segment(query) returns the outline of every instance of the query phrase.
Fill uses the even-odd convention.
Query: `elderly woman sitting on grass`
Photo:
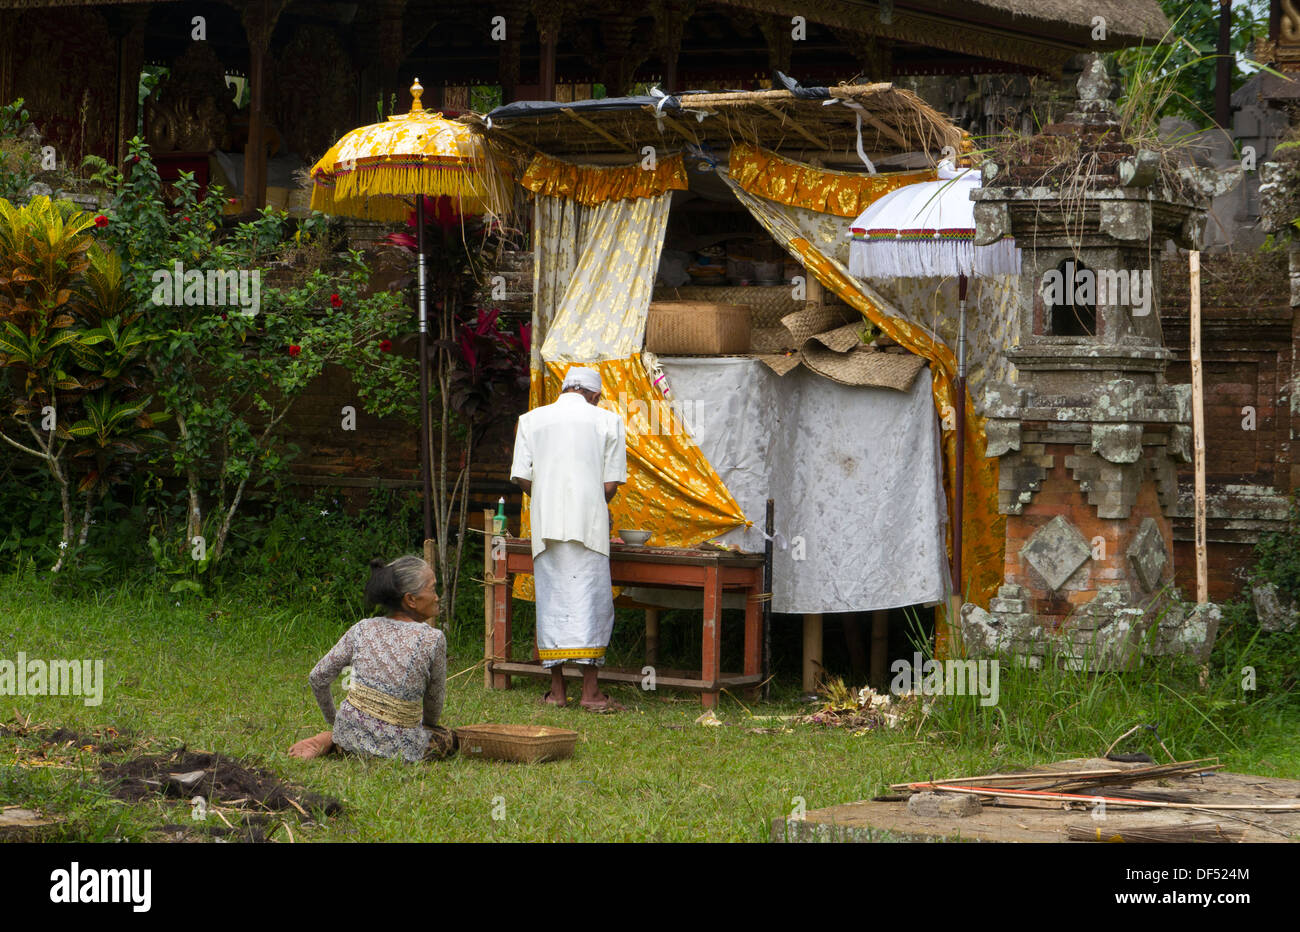
[[[296,743],[288,754],[305,760],[330,752],[335,745],[346,752],[378,757],[401,758],[410,762],[441,759],[453,752],[456,742],[452,731],[437,724],[443,708],[446,679],[446,639],[442,632],[426,623],[436,618],[439,611],[435,572],[425,561],[415,556],[403,556],[387,564],[378,559],[371,561],[371,577],[365,589],[366,602],[388,611],[386,615],[363,619],[350,628],[308,676],[321,710],[333,729]],[[349,693],[336,712],[329,687],[348,664],[353,668]]]

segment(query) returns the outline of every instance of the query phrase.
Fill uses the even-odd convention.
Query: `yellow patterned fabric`
[[[460,203],[462,214],[501,214],[507,211],[511,197],[509,176],[503,164],[492,156],[482,135],[470,125],[450,121],[430,111],[414,110],[407,114],[387,118],[387,122],[360,127],[346,134],[310,169],[313,182],[311,208],[319,211],[381,221],[402,221],[411,210],[405,199],[418,195],[449,196]]]
[[[541,352],[543,342],[550,329],[574,274],[586,237],[584,220],[592,212],[571,199],[561,197],[537,196],[534,201],[534,250],[538,260],[534,262],[533,281],[533,310],[530,364],[533,386],[530,390],[530,408],[537,405],[541,375],[544,370]]]
[[[520,180],[521,185],[535,194],[567,198],[585,206],[592,206],[609,201],[657,196],[671,190],[684,190],[688,188],[687,174],[680,154],[657,160],[654,170],[643,168],[640,162],[622,166],[596,166],[580,165],[537,154]]]
[[[745,191],[737,182],[720,172],[742,203],[785,248],[799,259],[809,273],[905,348],[931,362],[934,404],[945,424],[954,426],[956,363],[954,352],[920,327],[893,313],[891,305],[867,284],[852,276],[844,265],[814,247],[778,205]],[[1006,518],[997,511],[998,460],[985,458],[986,439],[985,418],[976,415],[968,392],[962,402],[966,407],[964,475],[963,593],[968,600],[986,608],[1002,582]],[[944,484],[950,516],[953,512],[957,435],[952,426],[942,431],[944,462]],[[937,634],[937,649],[947,649],[948,634],[943,624]],[[948,525],[947,552],[952,550],[952,526]]]
[[[664,401],[662,392],[655,388],[639,354],[627,358],[584,363],[600,370],[604,397],[601,405],[624,416],[627,430],[628,480],[610,505],[615,530],[628,527],[651,531],[654,544],[678,547],[692,546],[749,522],[681,421]],[[556,401],[568,363],[547,363],[544,403]]]
[[[728,160],[728,170],[733,180],[749,193],[789,206],[804,208],[841,217],[856,217],[881,196],[905,185],[934,180],[937,176],[933,169],[869,175],[821,169],[791,160],[747,143],[739,143],[732,146]]]
[[[661,251],[671,195],[664,191],[651,197],[605,201],[586,208],[571,199],[538,195],[534,218],[534,346],[541,345],[530,378],[530,410],[557,400],[565,371],[577,363],[600,371],[604,398],[601,405],[623,415],[627,430],[628,480],[611,504],[613,527],[651,530],[654,544],[689,547],[748,523],[743,511],[653,383],[641,356],[653,280]],[[532,576],[519,576],[514,583],[515,596],[533,599]],[[521,535],[531,532],[525,505]]]
[[[672,196],[664,193],[655,196],[626,200],[606,201],[585,210],[581,219],[583,243],[540,351],[546,362],[590,362],[628,357],[641,349]]]

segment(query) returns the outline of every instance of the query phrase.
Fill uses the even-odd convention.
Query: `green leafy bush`
[[[1262,536],[1255,549],[1257,561],[1251,577],[1260,582],[1275,584],[1282,595],[1300,605],[1300,492],[1294,492],[1285,527],[1275,532]]]
[[[305,389],[330,364],[342,365],[353,374],[361,403],[376,413],[412,413],[415,381],[413,362],[386,351],[392,338],[410,328],[410,314],[398,294],[368,293],[369,271],[360,253],[333,254],[327,240],[327,223],[319,216],[293,226],[285,214],[267,207],[256,220],[227,231],[223,226],[224,196],[215,186],[201,198],[194,177],[183,172],[173,195],[166,193],[146,147],[138,138],[130,142],[130,172],[117,183],[105,235],[124,258],[129,299],[140,310],[149,341],[148,368],[161,401],[177,422],[159,464],[185,479],[185,524],[160,544],[171,557],[185,558],[199,542],[195,564],[219,563],[242,504],[252,492],[272,484],[295,452],[284,436],[285,420]]]
[[[39,149],[21,135],[29,125],[29,112],[24,108],[24,99],[20,98],[7,105],[0,105],[0,198],[12,200],[16,198],[36,180],[39,169]]]
[[[420,499],[416,493],[373,489],[365,505],[352,514],[334,493],[321,492],[307,499],[279,496],[273,505],[250,517],[231,538],[229,565],[222,568],[223,583],[260,590],[269,604],[328,603],[333,611],[360,618],[364,608],[362,591],[369,576],[368,562],[375,557],[390,559],[405,553],[420,553]]]
[[[154,429],[164,412],[150,410],[153,399],[147,390],[143,360],[148,339],[124,294],[120,259],[93,239],[98,219],[41,195],[20,208],[0,198],[0,367],[5,373],[5,411],[0,417],[0,441],[11,454],[15,450],[41,463],[47,480],[58,490],[63,520],[55,569],[86,542],[93,507],[134,458],[163,436]]]

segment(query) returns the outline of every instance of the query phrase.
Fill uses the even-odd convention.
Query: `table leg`
[[[746,677],[759,675],[761,671],[762,602],[758,598],[762,591],[761,583],[746,592],[744,634],[743,672]],[[747,698],[754,699],[758,698],[758,686],[746,688],[745,693]]]
[[[493,656],[509,662],[511,656],[511,626],[512,604],[510,582],[506,574],[506,563],[504,554],[493,563],[493,576],[497,581],[493,585]],[[509,674],[493,672],[493,689],[508,689],[512,686]]]
[[[888,687],[888,611],[874,611],[871,616],[872,620],[870,663],[871,670],[870,683],[878,691],[882,692]]]
[[[493,676],[490,668],[494,650],[494,610],[495,588],[489,581],[494,575],[493,544],[490,532],[493,527],[493,514],[488,508],[482,511],[485,528],[489,533],[485,539],[484,558],[484,613],[485,617],[484,648],[485,659],[484,670],[484,686],[489,689],[493,688]],[[430,558],[426,557],[426,563]]]
[[[660,627],[660,609],[650,608],[645,610],[646,637],[645,646],[645,656],[646,664],[653,667],[657,665]]]
[[[721,576],[715,563],[707,567],[704,589],[702,653],[702,666],[701,679],[716,687],[720,672],[721,610],[722,605]],[[719,692],[715,689],[703,691],[701,698],[705,708],[716,708],[719,698]]]

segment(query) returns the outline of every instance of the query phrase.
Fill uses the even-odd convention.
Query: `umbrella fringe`
[[[976,276],[1015,274],[1020,271],[1019,251],[1013,238],[1007,237],[987,246],[974,246],[971,240],[937,239],[930,241],[854,241],[849,244],[849,272],[858,278],[951,277],[959,275]]]
[[[421,193],[432,198],[444,195],[467,202],[468,212],[477,213],[486,207],[494,213],[500,213],[507,201],[503,184],[488,181],[468,166],[463,169],[430,168],[422,166],[405,166],[396,168],[350,173],[335,177],[334,203],[372,197],[406,197]]]
[[[389,196],[385,197],[367,198],[363,197],[338,201],[331,189],[314,186],[310,206],[312,210],[334,215],[347,216],[362,220],[382,222],[404,223],[412,209],[404,200]]]

